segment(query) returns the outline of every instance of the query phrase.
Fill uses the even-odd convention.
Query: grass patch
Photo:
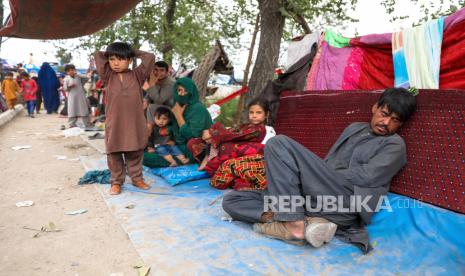
[[[238,101],[239,103],[239,97],[237,97],[232,100],[226,103],[221,106],[221,113],[219,117],[215,119],[215,122],[219,122],[223,124],[226,127],[232,127],[234,123],[234,119],[237,111]]]

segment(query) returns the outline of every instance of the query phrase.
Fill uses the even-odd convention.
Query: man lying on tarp
[[[406,163],[406,147],[404,141],[396,132],[410,117],[416,109],[415,96],[404,88],[393,88],[385,90],[372,108],[373,115],[370,123],[353,123],[346,128],[323,160],[300,144],[286,136],[279,135],[269,140],[265,148],[266,175],[269,188],[265,191],[233,191],[225,195],[222,208],[235,219],[255,223],[253,228],[255,232],[294,244],[304,245],[307,240],[313,247],[319,247],[333,238],[337,229],[343,239],[356,245],[366,253],[371,249],[368,240],[368,235],[363,225],[370,223],[372,214],[383,206],[389,206],[385,202],[391,179]]]

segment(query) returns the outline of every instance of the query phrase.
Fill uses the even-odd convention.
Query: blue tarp
[[[315,249],[310,246],[298,247],[264,237],[252,232],[250,224],[235,221],[229,222],[221,206],[221,200],[215,201],[224,192],[210,188],[208,180],[193,181],[174,187],[158,177],[146,173],[145,178],[152,183],[152,190],[142,192],[131,185],[124,185],[122,194],[118,196],[108,196],[109,185],[97,185],[109,208],[125,229],[135,247],[147,265],[151,265],[153,273],[182,274],[211,274],[215,275],[232,274],[317,274],[340,275],[366,274],[383,275],[465,275],[465,240],[462,233],[465,233],[465,216],[429,205],[403,196],[389,194],[388,198],[393,212],[383,210],[373,217],[373,222],[368,228],[374,251],[364,256],[359,249],[336,239],[319,249]],[[87,169],[102,169],[104,161],[83,161]],[[136,204],[134,209],[124,208],[131,204]]]

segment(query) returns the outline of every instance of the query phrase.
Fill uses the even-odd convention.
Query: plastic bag
[[[175,167],[171,167],[157,168],[150,169],[150,172],[165,179],[171,186],[177,185],[191,181],[196,180],[208,178],[210,177],[207,172],[203,171],[198,171],[198,164],[190,164],[192,165],[187,165]]]

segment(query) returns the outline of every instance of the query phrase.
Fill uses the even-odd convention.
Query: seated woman
[[[189,140],[193,138],[201,137],[202,131],[211,127],[212,123],[211,117],[204,105],[200,102],[197,88],[194,82],[188,78],[180,78],[175,82],[173,94],[174,103],[175,103],[171,110],[175,118],[173,125],[173,135],[174,141],[185,157],[192,161],[194,160],[186,145]],[[170,163],[160,156],[155,153],[145,152],[144,155],[143,165],[153,168],[160,167],[166,167],[170,165]]]
[[[206,147],[204,159],[199,169],[203,168],[212,176],[211,185],[216,188],[225,189],[230,186],[247,187],[251,185],[255,187],[265,186],[264,177],[260,177],[264,170],[263,153],[264,145],[269,138],[275,136],[275,130],[270,126],[266,126],[266,119],[269,113],[269,109],[266,102],[259,100],[255,100],[250,103],[248,108],[249,114],[249,123],[241,126],[239,130],[227,130],[220,124],[216,124],[209,130],[204,131],[203,138],[204,142],[211,145]],[[189,142],[188,146],[193,152],[195,156],[201,156],[198,151],[199,147],[198,139],[194,139]],[[240,168],[244,168],[244,172],[241,172]],[[230,178],[234,175],[238,177]],[[255,179],[252,184],[251,179]]]

